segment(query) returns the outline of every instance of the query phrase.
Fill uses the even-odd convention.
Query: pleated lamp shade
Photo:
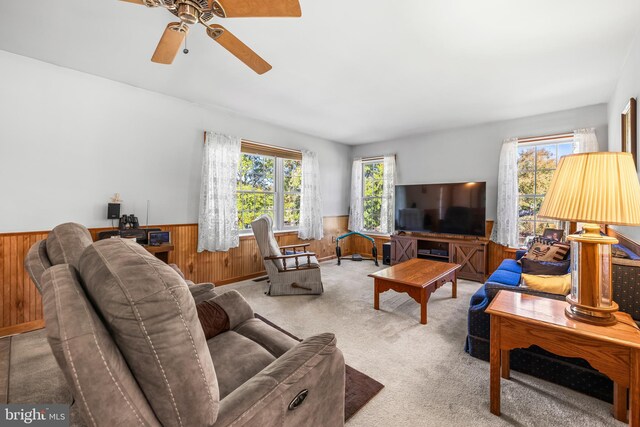
[[[538,215],[542,217],[567,221],[600,224],[627,225],[640,225],[640,185],[634,162],[631,153],[609,152],[597,152],[564,156],[560,161]]]

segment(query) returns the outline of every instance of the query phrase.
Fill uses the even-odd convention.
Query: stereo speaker
[[[386,265],[391,265],[391,244],[389,243],[384,243],[383,246],[383,264]]]
[[[122,206],[118,203],[108,203],[108,214],[107,219],[119,219],[120,217],[120,206]]]

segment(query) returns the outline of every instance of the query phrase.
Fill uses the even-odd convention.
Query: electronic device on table
[[[165,244],[169,244],[171,240],[170,233],[169,231],[153,231],[148,233],[148,244],[151,246],[159,246]]]
[[[463,183],[426,184],[418,185],[396,185],[395,190],[395,232],[413,232],[455,234],[485,237],[486,203],[486,182],[468,182]]]

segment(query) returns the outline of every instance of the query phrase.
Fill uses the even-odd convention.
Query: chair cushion
[[[158,419],[165,426],[212,425],[217,417],[219,399],[215,371],[197,315],[195,304],[187,285],[175,270],[152,255],[139,245],[125,239],[110,239],[97,242],[86,249],[79,262],[81,275],[85,283],[87,293],[104,320],[106,326],[123,355]]]
[[[220,391],[220,398],[222,399],[274,361],[276,358],[259,344],[233,331],[228,331],[214,337],[207,342],[213,362],[217,369],[218,386]]]
[[[143,394],[132,375],[123,357],[87,299],[79,281],[76,270],[71,265],[63,264],[49,268],[42,278],[45,285],[43,289],[43,310],[47,335],[53,354],[61,368],[88,425],[143,425],[156,426],[160,425]],[[108,405],[106,401],[105,396],[108,396]]]
[[[520,274],[505,270],[498,269],[492,274],[487,281],[487,283],[497,283],[512,286],[518,286],[520,282]]]
[[[42,294],[42,287],[41,280],[43,273],[52,265],[47,255],[46,246],[46,240],[40,240],[32,245],[27,254],[24,261],[25,267],[30,277],[34,283],[38,291]]]
[[[46,242],[47,255],[52,265],[65,264],[70,264],[77,268],[79,259],[85,249],[92,244],[93,241],[90,233],[86,227],[76,223],[66,223],[57,226],[49,233]]]

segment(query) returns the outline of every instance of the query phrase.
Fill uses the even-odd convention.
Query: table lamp
[[[618,243],[617,239],[601,235],[599,224],[616,225],[640,225],[640,185],[634,162],[631,153],[607,152],[597,152],[569,155],[561,158],[538,215],[540,217],[583,223],[583,233],[568,236],[571,246],[571,292],[566,298],[570,305],[566,308],[565,313],[569,318],[597,325],[611,325],[616,323],[615,313],[619,307],[612,299],[611,270],[612,272],[611,245]]]

